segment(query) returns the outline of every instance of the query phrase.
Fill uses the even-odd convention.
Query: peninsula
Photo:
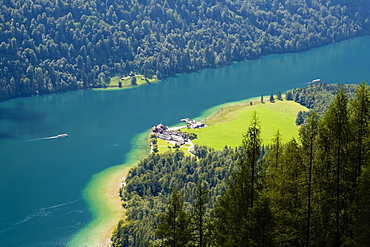
[[[327,246],[328,242],[344,244],[349,239],[360,246],[365,246],[370,236],[368,230],[370,213],[368,209],[369,199],[368,185],[370,184],[369,159],[366,155],[366,151],[358,148],[359,143],[369,147],[368,138],[364,138],[362,130],[369,136],[370,132],[362,127],[370,121],[367,117],[369,112],[370,88],[365,82],[356,87],[353,97],[346,93],[345,88],[350,88],[336,85],[317,84],[304,91],[295,91],[308,96],[313,91],[318,90],[330,97],[331,92],[336,92],[333,101],[323,103],[329,106],[321,119],[314,111],[299,130],[300,140],[294,137],[283,141],[280,133],[276,132],[269,146],[262,146],[260,118],[254,113],[241,139],[242,145],[236,148],[226,146],[220,150],[202,146],[195,147],[196,158],[187,157],[180,150],[157,155],[150,155],[144,159],[128,174],[122,200],[128,211],[127,218],[119,223],[112,237],[112,246],[131,245],[159,245],[164,242],[173,241],[181,245],[185,242],[194,245],[206,242],[213,246],[243,246],[251,242],[259,246],[269,243],[273,246],[278,245],[293,245],[304,246],[308,245]],[[322,226],[320,219],[324,219],[336,215],[328,224],[332,227]],[[359,166],[355,157],[361,157],[367,161]],[[332,187],[337,183],[349,190]],[[174,239],[174,232],[182,236]],[[352,186],[358,187],[358,191],[351,190]],[[358,181],[359,185],[353,185],[352,181]],[[342,231],[338,224],[347,231]],[[210,126],[202,130],[210,130]],[[346,213],[341,214],[338,209]]]
[[[246,123],[248,123],[253,113],[256,112],[259,118],[263,131],[261,136],[264,143],[269,143],[278,129],[284,140],[298,137],[298,128],[295,123],[298,112],[305,112],[309,110],[305,107],[291,100],[277,100],[272,103],[269,101],[261,102],[260,98],[252,98],[243,101],[227,103],[209,110],[207,115],[199,117],[200,121],[185,119],[181,120],[188,123],[188,126],[176,127],[168,127],[161,124],[154,126],[152,130],[156,137],[164,141],[159,141],[151,139],[151,147],[162,152],[168,151],[168,146],[175,147],[180,147],[187,144],[186,137],[193,133],[191,145],[203,145],[220,150],[226,146],[233,147],[239,146],[241,142],[241,135],[246,129]],[[182,131],[185,128],[186,133]]]

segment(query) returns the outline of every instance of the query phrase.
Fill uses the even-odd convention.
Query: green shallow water
[[[188,117],[192,118],[200,116],[209,108],[229,102],[272,93],[302,86],[316,78],[329,82],[358,83],[364,80],[370,81],[370,37],[361,37],[300,53],[283,54],[267,56],[257,60],[237,63],[221,68],[204,70],[189,74],[182,74],[155,84],[119,91],[81,91],[50,95],[15,99],[0,103],[0,246],[65,246],[72,240],[89,238],[89,234],[99,223],[98,219],[105,209],[98,206],[99,186],[109,174],[114,174],[116,168],[123,164],[128,164],[140,155],[127,156],[140,148],[132,143],[139,133],[144,133],[155,124],[176,125],[181,118]],[[56,135],[68,132],[68,138],[39,139]],[[93,191],[91,197],[87,191]]]
[[[132,143],[132,150],[127,154],[126,163],[121,165],[111,167],[98,174],[93,176],[83,193],[84,199],[89,203],[90,209],[93,215],[93,221],[79,231],[68,244],[68,246],[95,246],[98,240],[104,239],[109,240],[112,231],[108,231],[109,236],[108,237],[104,234],[111,228],[111,221],[115,227],[119,220],[124,217],[120,201],[112,201],[108,198],[101,195],[106,195],[107,191],[111,191],[118,196],[118,192],[123,178],[122,174],[137,163],[142,158],[148,154],[147,138],[149,133],[145,132],[146,133],[139,134],[135,137]]]

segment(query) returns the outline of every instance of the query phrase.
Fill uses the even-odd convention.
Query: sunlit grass
[[[124,77],[124,79],[123,79],[119,76],[117,76],[111,77],[109,83],[106,88],[94,88],[94,90],[120,90],[142,85],[154,83],[159,81],[158,79],[154,78],[150,78],[142,79],[145,77],[142,75],[137,75],[136,78],[136,85],[132,85],[131,83],[132,79],[131,77]],[[121,82],[121,87],[119,87],[119,82]]]
[[[174,151],[174,145],[164,140],[158,138],[157,141],[158,149],[158,153],[164,153],[168,151]],[[180,150],[182,150],[185,154],[186,155],[191,155],[188,152],[188,147],[190,147],[190,144],[186,144],[182,146],[181,145]]]
[[[307,111],[308,109],[292,101],[277,101],[274,103],[266,102],[263,104],[258,101],[255,101],[252,106],[247,103],[237,103],[236,105],[224,108],[212,117],[209,117],[206,123],[209,127],[201,129],[191,130],[186,130],[197,134],[198,138],[192,141],[195,144],[208,146],[219,150],[225,146],[235,147],[241,145],[242,134],[246,132],[250,123],[253,112],[256,112],[261,128],[261,137],[265,145],[269,143],[278,129],[282,136],[283,141],[287,141],[294,137],[294,138],[298,138],[298,128],[295,124],[296,115],[300,111]]]

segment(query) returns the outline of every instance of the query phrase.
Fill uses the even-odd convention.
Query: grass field
[[[163,153],[169,150],[168,146],[172,147],[174,145],[172,145],[166,141],[158,138],[157,141],[158,151],[159,153]]]
[[[117,76],[115,76],[110,78],[110,81],[107,88],[97,88],[93,90],[120,90],[132,87],[134,86],[131,83],[131,77],[124,77],[126,78],[122,80],[121,77]],[[141,75],[137,75],[136,78],[136,86],[138,86],[150,83],[154,83],[158,81],[156,78],[152,78],[152,79],[147,78],[147,80],[143,80],[141,79],[145,76]],[[119,82],[123,83],[122,84],[122,87],[119,87]]]
[[[164,140],[158,138],[157,140],[158,152],[161,153],[165,153],[165,152],[173,149],[174,145],[171,144]],[[187,155],[191,155],[188,152],[188,148],[190,145],[188,144],[186,144],[182,146],[181,145],[180,150],[181,150]],[[172,148],[169,148],[170,147]]]
[[[298,128],[295,124],[295,121],[298,111],[307,111],[308,109],[301,105],[292,101],[280,101],[278,100],[274,103],[266,102],[262,104],[262,103],[255,99],[253,105],[250,107],[249,103],[236,103],[235,105],[224,108],[212,116],[206,119],[206,123],[209,127],[201,129],[188,129],[187,132],[192,132],[197,134],[198,138],[192,141],[195,144],[209,146],[219,150],[225,146],[235,147],[241,145],[242,134],[246,132],[248,127],[250,124],[252,114],[256,111],[261,129],[261,137],[265,145],[269,143],[278,129],[282,136],[282,141],[287,141],[294,137],[298,138]]]

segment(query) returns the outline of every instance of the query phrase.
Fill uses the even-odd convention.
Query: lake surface
[[[359,83],[363,80],[370,82],[370,37],[361,37],[300,53],[270,55],[254,61],[247,61],[216,69],[208,69],[167,79],[159,83],[120,91],[80,91],[58,94],[15,99],[0,103],[0,246],[64,246],[82,228],[93,220],[88,205],[82,198],[82,192],[94,175],[110,167],[124,163],[126,155],[131,149],[131,142],[136,135],[146,131],[155,124],[160,123],[171,125],[177,124],[181,118],[199,116],[208,108],[231,101],[236,101],[263,94],[265,95],[303,86],[313,79],[319,78],[325,82]],[[48,138],[64,133],[69,134],[67,138]]]

